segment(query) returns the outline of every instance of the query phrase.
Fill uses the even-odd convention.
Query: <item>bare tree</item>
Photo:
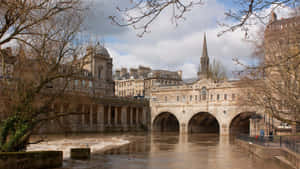
[[[124,9],[117,7],[117,9],[123,17],[109,16],[112,22],[120,26],[131,26],[135,29],[142,29],[141,33],[138,34],[139,37],[143,36],[147,32],[149,32],[149,27],[162,13],[164,11],[171,7],[172,13],[171,19],[173,23],[177,24],[180,19],[184,19],[184,15],[189,11],[195,6],[203,4],[203,0],[186,0],[188,1],[180,0],[147,0],[149,1],[140,0],[136,1],[130,0],[131,5],[132,6]]]
[[[13,69],[9,75],[2,72],[4,74],[1,80],[1,97],[4,104],[3,110],[7,117],[0,122],[0,151],[8,152],[24,150],[29,142],[29,137],[48,120],[53,120],[73,113],[54,112],[53,104],[58,101],[63,99],[67,88],[69,88],[72,81],[81,75],[86,59],[82,52],[81,48],[74,44],[77,33],[80,31],[84,9],[78,0],[26,0],[22,1],[16,0],[1,0],[0,6],[1,10],[0,15],[0,45],[4,45],[14,39],[18,47],[18,52],[14,54]],[[13,54],[1,50],[2,68],[4,68],[6,59]]]
[[[210,63],[209,70],[209,74],[208,76],[213,80],[216,82],[223,81],[227,79],[226,69],[225,68],[222,64],[222,63],[214,59],[212,63]]]
[[[262,62],[256,66],[242,65],[246,68],[243,71],[240,86],[245,88],[243,95],[244,97],[240,101],[242,105],[258,106],[264,109],[266,113],[281,121],[286,122],[292,125],[294,130],[296,124],[300,124],[300,79],[299,75],[300,71],[300,57],[299,34],[300,17],[296,17],[292,18],[280,21],[273,21],[268,25],[264,35],[263,46],[258,46],[256,51],[264,53],[259,55],[263,57]],[[282,27],[287,24],[289,26]]]
[[[135,29],[139,29],[143,31],[137,35],[142,36],[147,32],[149,32],[149,26],[165,11],[169,8],[172,9],[171,18],[172,23],[177,25],[179,20],[185,19],[184,15],[188,12],[192,10],[197,6],[203,5],[206,2],[202,0],[147,0],[149,1],[140,0],[136,1],[130,0],[131,6],[132,7],[124,8],[117,7],[117,9],[122,16],[109,16],[112,22],[120,26],[131,26]],[[298,0],[231,0],[230,2],[226,1],[226,3],[233,3],[235,9],[230,9],[226,11],[224,15],[230,20],[227,24],[225,21],[220,21],[219,24],[224,28],[223,31],[219,32],[218,36],[221,36],[222,34],[240,29],[246,32],[246,37],[250,25],[254,25],[259,22],[265,24],[266,24],[266,20],[276,8],[285,7],[296,7],[300,4]]]
[[[238,29],[245,31],[245,35],[247,38],[248,34],[249,26],[254,25],[261,24],[266,25],[273,11],[278,8],[291,7],[295,9],[295,8],[299,6],[299,1],[297,0],[231,0],[235,3],[236,9],[229,9],[226,13],[225,11],[225,15],[230,21],[229,25],[224,22],[220,22],[219,24],[225,29],[219,33],[218,36],[220,36],[225,33],[234,31]]]

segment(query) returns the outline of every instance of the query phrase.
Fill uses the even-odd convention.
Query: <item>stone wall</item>
[[[38,169],[53,168],[62,167],[63,155],[61,151],[41,151],[39,152],[16,152],[4,153],[0,153],[0,169]]]
[[[276,157],[284,157],[282,158],[289,162],[287,163],[290,164],[291,164],[290,168],[295,168],[299,169],[300,167],[300,154],[295,153],[285,148],[279,147],[266,147],[250,143],[251,142],[248,142],[240,140],[236,140],[236,144],[238,145],[245,150],[251,153],[252,153],[260,158],[265,159],[273,159]],[[285,162],[283,161],[282,161],[280,162]]]

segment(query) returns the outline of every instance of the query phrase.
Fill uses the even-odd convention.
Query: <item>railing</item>
[[[244,141],[250,142],[253,144],[255,144],[267,147],[284,147],[296,153],[300,153],[300,135],[298,136],[272,136],[274,135],[268,136],[259,136],[253,137],[246,135],[238,135],[237,138]]]
[[[287,137],[282,137],[282,145],[287,148],[297,153],[300,153],[300,136],[285,136]]]

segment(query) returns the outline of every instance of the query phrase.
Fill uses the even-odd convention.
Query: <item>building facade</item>
[[[36,132],[41,133],[57,133],[80,132],[96,132],[119,131],[143,131],[149,129],[150,120],[149,105],[148,101],[143,99],[123,98],[114,96],[114,85],[112,75],[112,59],[107,50],[103,46],[99,44],[87,46],[85,58],[78,60],[78,64],[85,63],[83,69],[76,73],[68,83],[62,96],[55,99],[51,105],[50,114],[58,114],[63,113],[69,115],[49,120]],[[14,72],[18,65],[18,60],[19,56],[14,56],[11,51],[11,49],[1,50],[1,63],[0,80],[6,81],[14,80]],[[58,79],[48,84],[42,92],[42,95],[49,96],[59,91],[66,83],[63,79]],[[5,103],[5,98],[0,96],[0,120],[7,118],[7,114],[3,108]],[[68,64],[61,64],[57,72],[67,72],[70,67]],[[34,61],[29,59],[27,62],[33,65],[38,65]],[[1,91],[3,86],[0,85]]]
[[[294,99],[299,97],[300,89],[300,80],[299,76],[300,68],[299,64],[300,52],[300,16],[282,19],[278,19],[276,13],[272,11],[272,13],[269,23],[266,28],[264,34],[264,46],[265,62],[268,66],[265,70],[265,81],[271,85],[266,85],[266,89],[272,90],[271,98],[270,107],[276,107],[276,111],[272,111],[278,116],[290,120],[300,120],[300,116],[298,112],[300,112],[300,107],[295,105],[299,105],[299,99]],[[300,126],[294,123],[294,125],[290,125],[279,121],[275,122],[281,124],[282,132],[286,131],[292,128],[292,133],[300,132]]]
[[[250,118],[255,114],[264,114],[263,110],[256,107],[252,107],[242,106],[238,104],[243,88],[239,86],[238,81],[227,81],[217,82],[209,78],[209,59],[206,38],[205,34],[204,36],[202,54],[200,61],[200,69],[198,73],[198,80],[192,83],[184,83],[177,85],[156,86],[151,89],[150,98],[151,118],[152,130],[157,131],[178,131],[181,133],[192,133],[196,132],[205,133],[218,133],[222,135],[227,135],[237,133],[257,133],[261,128],[254,128],[252,123],[255,122]],[[257,120],[255,123],[259,123]]]
[[[182,83],[182,72],[180,71],[155,70],[153,70],[148,67],[140,66],[139,67],[138,69],[130,68],[130,69],[129,73],[126,68],[121,68],[120,70],[116,70],[114,80],[115,78],[115,95],[117,96],[128,97],[142,97],[149,98],[150,94],[150,90],[155,86],[176,85]]]
[[[98,43],[94,46],[88,46],[86,50],[87,56],[88,56],[85,61],[87,64],[84,65],[84,68],[88,77],[90,77],[89,81],[82,79],[82,81],[75,81],[75,84],[82,87],[87,87],[92,88],[92,90],[96,93],[98,93],[95,95],[106,96],[112,96],[114,95],[113,90],[114,82],[113,84],[112,71],[112,59],[106,48],[105,48],[101,45]]]

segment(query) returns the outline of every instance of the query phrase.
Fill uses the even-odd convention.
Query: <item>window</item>
[[[235,100],[235,94],[232,94],[232,100]]]
[[[180,98],[181,97],[177,96],[177,102],[179,102]]]
[[[195,101],[197,101],[197,95],[195,95]]]
[[[193,97],[193,96],[191,94],[190,99],[191,102]]]
[[[206,92],[206,87],[203,87],[201,90],[202,99],[205,100],[206,100],[206,96],[207,90]]]
[[[85,82],[86,81],[82,80],[82,87],[85,87]]]
[[[98,69],[98,79],[100,80],[101,79],[102,67],[103,66],[99,66]]]
[[[227,100],[227,94],[224,94],[224,100]]]
[[[185,96],[182,96],[182,100],[185,101]]]
[[[89,81],[89,87],[92,88],[92,81]]]
[[[211,97],[211,101],[213,101],[213,96],[212,93],[210,99]]]
[[[78,80],[75,80],[75,87],[78,87]]]
[[[165,96],[165,102],[167,102],[167,96]]]
[[[219,102],[220,97],[219,93],[218,95],[217,93],[217,99]]]

